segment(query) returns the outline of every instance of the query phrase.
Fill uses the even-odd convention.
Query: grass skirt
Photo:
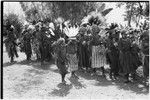
[[[103,50],[100,46],[92,46],[92,68],[101,68],[99,67],[105,66],[106,62],[106,58],[105,54]]]
[[[68,58],[69,62],[68,65],[69,69],[68,69],[70,72],[78,70],[78,64],[77,55],[75,54],[68,54]]]

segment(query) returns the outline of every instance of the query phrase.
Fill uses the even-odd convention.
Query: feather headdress
[[[68,28],[67,26],[67,29],[64,29],[65,34],[69,37],[73,37],[77,35],[79,30],[79,29],[75,27],[72,27]]]
[[[90,25],[94,24],[99,25],[103,24],[105,21],[105,19],[103,15],[102,14],[95,11],[93,12],[92,12],[88,15],[82,19],[82,23],[89,23]]]

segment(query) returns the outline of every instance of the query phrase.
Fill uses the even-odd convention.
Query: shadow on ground
[[[88,80],[94,80],[98,83],[93,84],[96,86],[106,86],[113,85],[112,82],[112,81],[107,80],[106,77],[101,76],[103,75],[95,75],[97,74],[91,75],[91,73],[89,72],[78,71],[77,74],[77,76],[81,77]]]
[[[123,77],[119,77],[119,79],[117,80],[108,80],[104,77],[103,76],[95,75],[91,76],[91,73],[85,72],[87,73],[80,71],[79,71],[76,73],[79,78],[83,78],[87,80],[95,80],[96,82],[96,83],[92,85],[99,86],[103,86],[105,87],[113,85],[117,86],[118,89],[122,89],[128,91],[132,91],[137,94],[145,94],[145,95],[149,94],[149,88],[145,86],[142,79],[144,78],[140,77],[137,77],[137,81],[136,81],[132,83],[125,84],[124,81]],[[20,62],[9,63],[5,63],[4,62],[3,67],[7,67],[13,65],[13,64],[28,65],[33,67],[33,69],[26,70],[29,72],[27,73],[34,73],[40,75],[45,74],[43,73],[47,73],[47,69],[48,71],[52,71],[56,73],[59,73],[59,70],[56,68],[51,68],[52,64],[54,64],[54,61],[49,62],[45,62],[45,63],[42,67],[40,63],[41,62],[35,61],[33,61],[29,62],[25,60],[24,60]],[[73,86],[77,89],[87,88],[85,87],[87,86],[78,80],[79,79],[74,78],[70,78],[71,85],[66,85],[58,84],[58,86],[56,86],[60,89],[53,89],[53,91],[49,94],[55,96],[60,96],[62,97],[67,95],[72,87]],[[37,81],[40,81],[36,79],[38,78],[36,78],[34,79]],[[35,84],[36,84],[36,82],[32,82]],[[41,82],[37,82],[39,83]]]
[[[82,84],[79,80],[78,78],[74,77],[70,77],[69,79],[72,85],[77,89],[79,89],[86,88],[86,84]]]
[[[29,61],[25,60],[23,60],[19,62],[16,61],[12,63],[9,62],[3,63],[3,67],[7,67],[15,64],[24,65],[32,65],[34,68],[39,69],[48,70],[50,66],[50,65],[54,64],[54,60],[52,60],[48,62],[44,62],[44,63],[45,64],[41,65],[40,61],[33,60]]]
[[[137,80],[133,82],[128,83],[126,84],[117,80],[115,83],[117,84],[115,84],[118,88],[119,89],[124,89],[122,90],[132,91],[136,93],[137,94],[145,94],[145,95],[149,94],[149,87],[145,85],[144,81],[143,83],[143,78],[138,76],[137,75]]]
[[[61,83],[56,86],[60,89],[53,89],[51,93],[48,94],[51,96],[58,96],[63,97],[68,95],[69,94],[72,87],[72,84],[63,84]]]
[[[9,62],[7,62],[2,65],[3,67],[7,67],[17,63],[16,61],[11,63]]]
[[[123,76],[119,76],[117,80],[109,80],[105,77],[104,77],[101,75],[95,75],[91,76],[91,73],[87,73],[80,71],[76,73],[78,74],[77,75],[80,77],[84,78],[88,80],[94,80],[97,82],[93,85],[98,86],[103,86],[105,87],[113,85],[117,86],[118,89],[120,89],[132,91],[136,93],[137,94],[145,94],[145,95],[149,94],[149,87],[145,86],[145,83],[143,83],[143,79],[144,81],[143,77],[137,76],[136,75],[137,80],[133,82],[128,83],[124,83],[124,79]],[[104,73],[107,75],[108,75],[108,72]]]

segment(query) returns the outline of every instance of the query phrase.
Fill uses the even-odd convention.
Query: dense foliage
[[[137,27],[138,25],[139,27],[139,24],[140,20],[144,18],[144,19],[149,20],[149,2],[119,2],[118,4],[117,2],[117,7],[122,7],[120,6],[125,5],[126,10],[125,15],[124,13],[125,19],[123,20],[128,21],[128,26],[132,27],[131,26],[131,22],[135,23]]]
[[[102,13],[104,16],[108,14],[112,9],[105,9],[105,3],[99,2],[20,2],[22,8],[25,13],[26,17],[26,20],[30,22],[42,20],[43,21],[47,20],[49,21],[53,21],[59,17],[61,17],[65,20],[70,20],[71,24],[79,23],[80,24],[82,19],[90,13],[90,12],[95,11]]]

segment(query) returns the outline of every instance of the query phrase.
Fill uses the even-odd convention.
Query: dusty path
[[[35,62],[29,63],[28,64],[25,60],[25,54],[21,53],[19,53],[19,58],[14,58],[17,62],[13,64],[8,63],[9,60],[7,55],[5,51],[3,54],[3,89],[4,99],[11,99],[15,98],[20,99],[37,99],[35,98],[42,99],[101,99],[99,98],[111,99],[115,100],[116,99],[146,99],[148,100],[149,93],[147,88],[143,87],[145,86],[139,82],[124,84],[122,78],[116,81],[111,81],[108,77],[104,78],[101,76],[91,76],[87,73],[84,73],[78,72],[79,80],[72,78],[70,78],[70,74],[68,74],[66,79],[67,81],[67,85],[65,86],[61,84],[60,83],[61,80],[56,65],[52,64],[46,64],[46,66],[41,68],[40,63]]]

